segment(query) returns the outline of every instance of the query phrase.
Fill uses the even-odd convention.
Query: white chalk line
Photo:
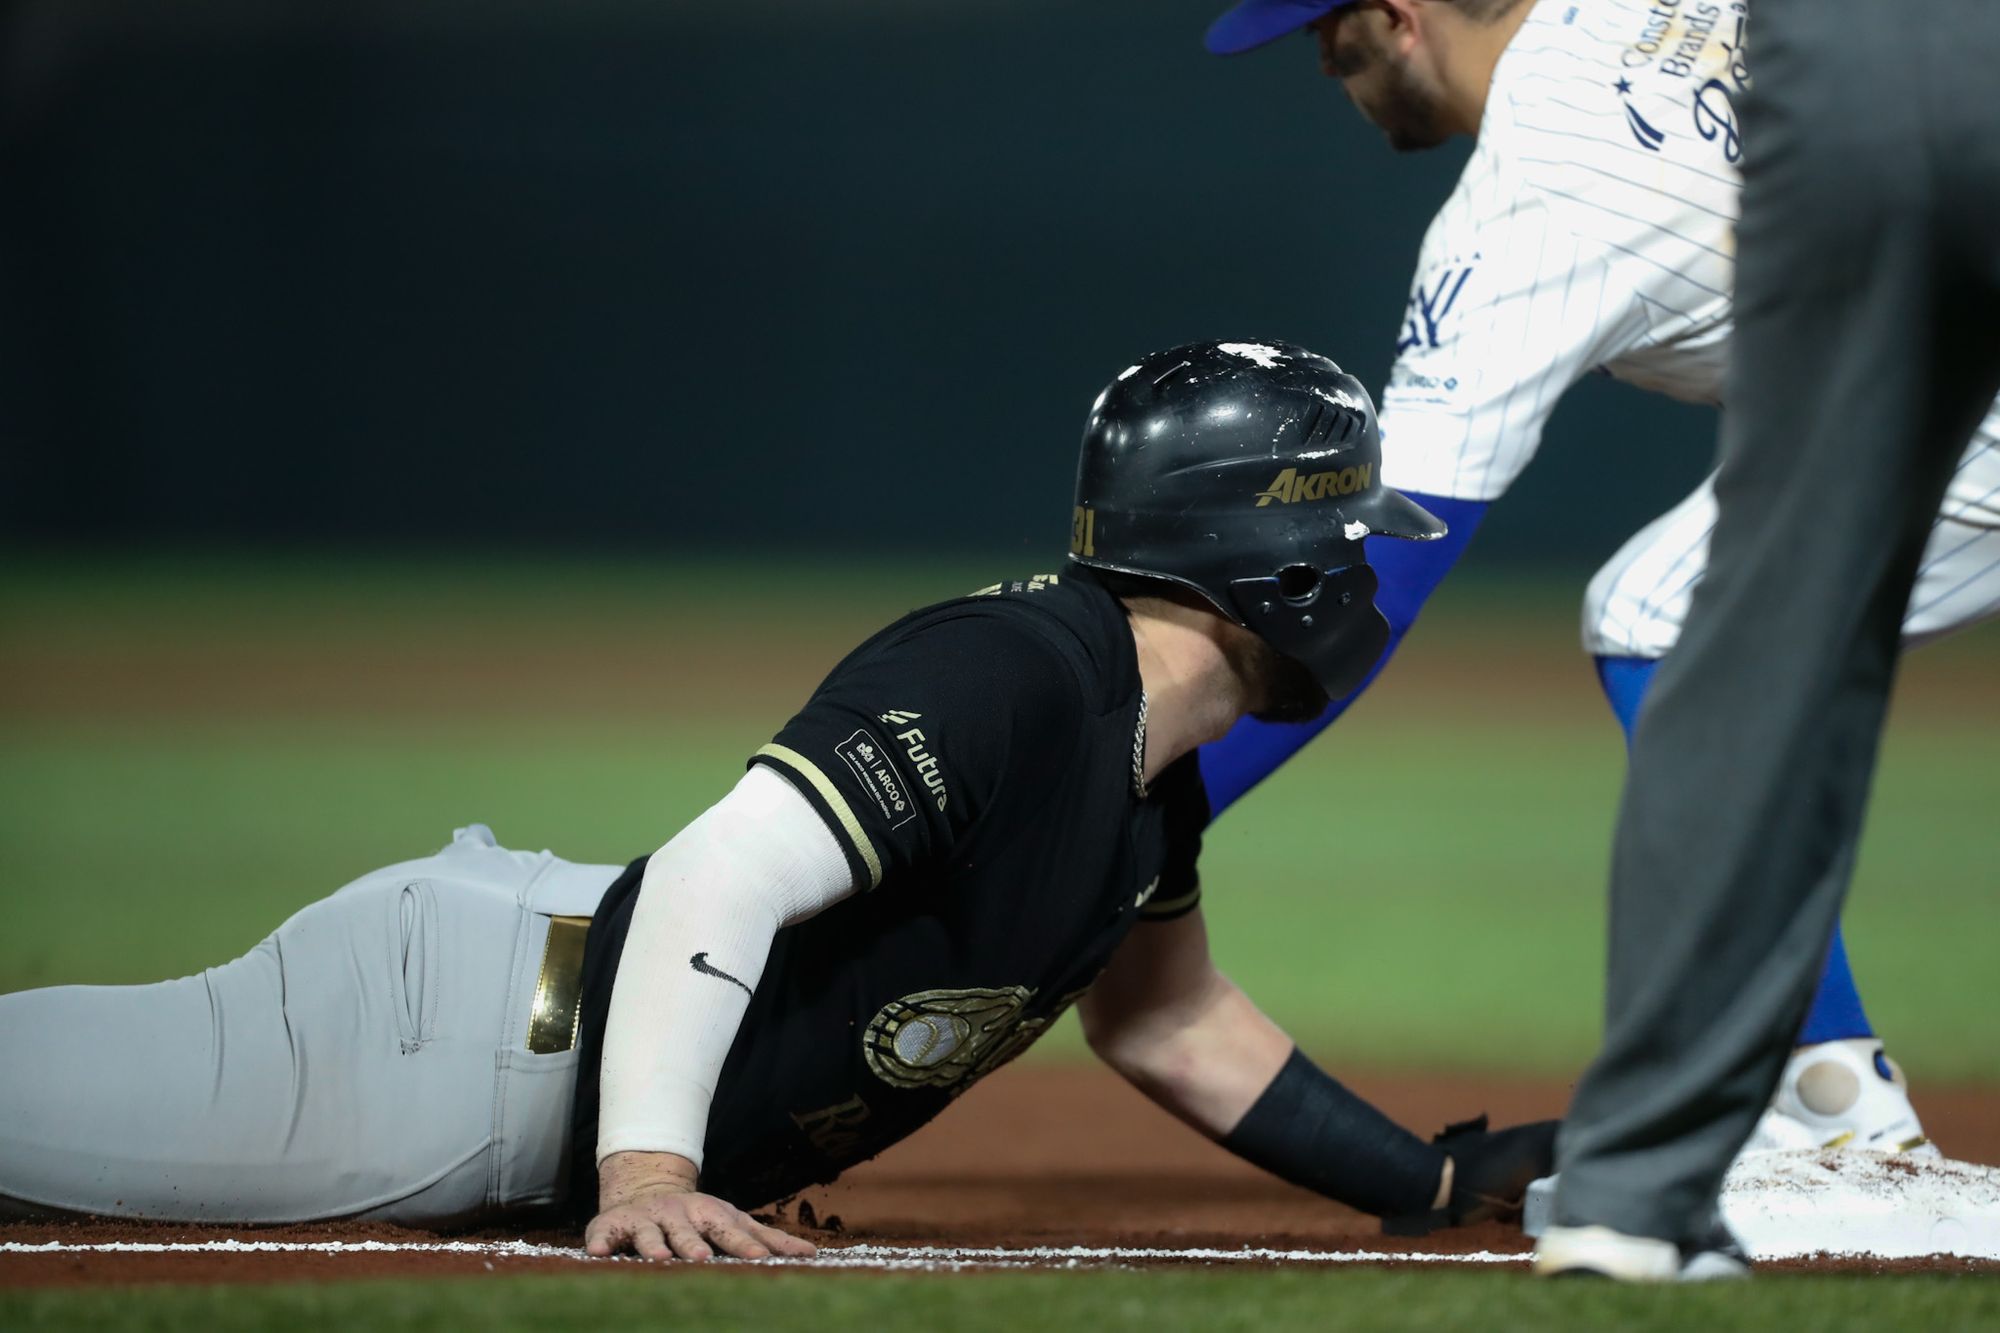
[[[815,1258],[750,1261],[718,1259],[718,1263],[797,1268],[940,1271],[1106,1267],[1139,1264],[1251,1264],[1274,1265],[1409,1264],[1514,1264],[1528,1262],[1530,1254],[1483,1251],[1462,1253],[1286,1250],[1266,1248],[996,1247],[858,1245],[822,1248]],[[578,1249],[520,1241],[391,1242],[378,1240],[305,1242],[223,1239],[197,1242],[0,1242],[0,1254],[373,1254],[396,1253],[464,1255],[492,1259],[551,1259],[582,1263],[639,1262],[631,1259],[597,1259]]]

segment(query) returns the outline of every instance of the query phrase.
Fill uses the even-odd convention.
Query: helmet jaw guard
[[[1391,626],[1372,601],[1378,584],[1373,569],[1362,562],[1347,567],[1324,572],[1296,565],[1274,575],[1232,581],[1231,593],[1239,622],[1279,652],[1305,665],[1332,701],[1342,699],[1361,686],[1388,646]]]
[[[1386,647],[1389,626],[1372,604],[1376,581],[1360,541],[1369,534],[1423,540],[1443,536],[1446,528],[1432,514],[1379,482],[1380,444],[1373,403],[1359,383],[1326,358],[1290,344],[1213,342],[1183,345],[1148,357],[1116,377],[1095,402],[1082,441],[1071,548],[1071,561],[1090,567],[1166,580],[1198,592],[1222,614],[1306,666],[1334,699],[1358,687]]]

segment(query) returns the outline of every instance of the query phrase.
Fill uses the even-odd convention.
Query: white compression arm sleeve
[[[731,793],[681,831],[649,859],[614,982],[602,1057],[597,1161],[620,1151],[672,1152],[701,1165],[707,1120],[717,1081],[779,927],[810,917],[855,891],[852,871],[835,837],[806,799],[781,775],[759,764],[748,771]]]

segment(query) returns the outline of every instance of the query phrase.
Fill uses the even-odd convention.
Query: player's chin
[[[1292,724],[1308,722],[1318,718],[1330,702],[1329,698],[1322,690],[1313,701],[1298,700],[1286,701],[1254,711],[1251,716],[1260,722]]]
[[[1384,130],[1389,146],[1398,153],[1412,153],[1426,151],[1440,147],[1448,141],[1449,135],[1432,127],[1413,130],[1401,127]]]
[[[1240,677],[1248,687],[1249,715],[1262,722],[1302,722],[1318,717],[1329,703],[1329,697],[1305,663],[1278,651],[1261,638],[1240,630],[1224,645]]]
[[[1272,668],[1265,673],[1261,704],[1250,714],[1259,721],[1277,723],[1299,723],[1314,720],[1322,714],[1330,702],[1329,696],[1304,665],[1293,659],[1274,654]]]
[[[1403,153],[1426,151],[1443,145],[1452,137],[1436,99],[1426,95],[1411,75],[1386,69],[1384,77],[1365,91],[1350,86],[1355,104],[1369,122],[1383,133],[1392,150]]]

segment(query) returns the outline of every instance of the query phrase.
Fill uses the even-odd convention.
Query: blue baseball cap
[[[1205,37],[1205,48],[1214,55],[1229,55],[1249,51],[1307,26],[1333,10],[1354,2],[1350,0],[1243,0],[1223,14],[1208,27]]]

